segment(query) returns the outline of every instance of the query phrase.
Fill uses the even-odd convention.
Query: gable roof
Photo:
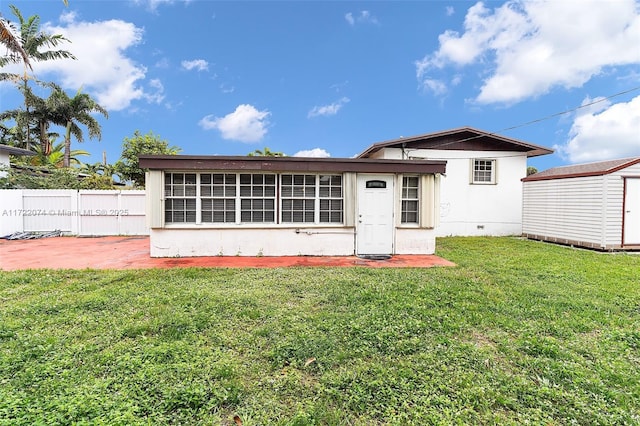
[[[640,157],[627,158],[582,164],[556,167],[529,176],[522,179],[523,182],[532,181],[579,177],[600,176],[612,173],[636,164],[640,163]]]
[[[31,156],[35,155],[35,153],[31,151],[24,149],[10,146],[2,144],[0,144],[0,152],[5,152],[12,155],[24,155]]]
[[[527,158],[554,153],[554,151],[540,146],[469,127],[462,127],[448,130],[406,137],[375,143],[356,157],[365,158],[384,148],[438,149],[455,150],[498,151],[507,151],[526,152]]]

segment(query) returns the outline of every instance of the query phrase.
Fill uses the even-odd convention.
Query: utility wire
[[[640,85],[605,97],[603,97],[583,105],[571,109],[556,113],[520,124],[502,129],[498,131],[485,133],[467,138],[444,143],[430,147],[431,148],[437,148],[489,136],[501,136],[498,134],[504,132],[533,124],[554,118],[563,115],[571,113],[576,111],[610,99],[626,94],[639,90],[640,90]]]
[[[618,96],[620,96],[635,91],[640,90],[640,85],[635,87],[606,97],[601,98],[580,106],[567,110],[560,112],[541,118],[537,119],[521,124],[503,129],[500,132],[511,130],[521,127],[527,126],[533,124],[553,118],[559,116],[574,112],[583,108],[585,108]]]

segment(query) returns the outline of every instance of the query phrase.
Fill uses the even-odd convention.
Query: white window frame
[[[199,173],[179,172],[173,172],[165,175],[163,182],[163,189],[165,196],[165,205],[163,215],[165,223],[180,224],[195,224],[199,222],[199,178]],[[173,203],[182,200],[185,209],[175,209]],[[173,221],[174,217],[177,212],[182,212],[183,216],[183,221]],[[170,208],[172,220],[167,222],[167,217],[168,209],[167,202],[170,202],[172,208]],[[187,176],[195,175],[195,182],[186,184]],[[174,176],[182,175],[182,183],[175,183]],[[189,200],[193,200],[193,210],[188,208],[187,204]],[[194,212],[193,220],[187,220],[190,211]],[[194,186],[193,193],[187,193],[188,186]],[[171,181],[167,184],[167,178]]]
[[[470,183],[474,185],[495,185],[497,181],[497,163],[496,159],[492,158],[475,158],[471,160]],[[479,179],[480,174],[485,175],[488,171],[489,175],[490,173],[489,180],[483,179]],[[487,164],[491,166],[489,170],[483,169]]]
[[[202,225],[214,227],[222,227],[234,225],[258,225],[263,226],[294,225],[324,225],[343,226],[345,222],[344,185],[344,174],[252,173],[218,171],[204,172],[175,171],[164,172],[163,187],[165,203],[163,213],[164,224],[168,226],[191,225]],[[307,217],[307,221],[283,221],[283,200],[303,200],[313,202],[312,221]],[[173,220],[174,210],[168,211],[169,202],[173,208],[173,200],[182,199],[195,200],[195,220],[176,222],[168,219],[168,213]],[[185,190],[174,191],[174,186],[182,185],[184,190],[185,184],[173,184],[174,176],[183,175],[183,183],[188,175],[195,175],[195,188],[195,194],[183,195]],[[303,185],[290,185],[291,191],[289,196],[283,196],[283,176],[304,176]],[[228,203],[234,203],[234,214],[227,208],[215,210],[214,203],[221,200],[226,208]],[[202,206],[211,203],[211,209],[204,211]],[[253,219],[263,213],[262,221]],[[212,220],[221,214],[223,220]],[[262,208],[254,209],[254,205],[262,204]],[[184,217],[193,210],[184,210]],[[309,178],[313,178],[312,186],[308,185]],[[251,215],[251,220],[246,220],[247,214]],[[264,213],[272,213],[273,217],[268,214],[265,218]],[[337,215],[340,221],[333,220]],[[249,209],[245,208],[248,204],[252,205]],[[269,182],[265,183],[268,175]],[[270,204],[266,209],[265,204]]]
[[[421,180],[419,175],[403,175],[401,184],[400,213],[401,219],[400,221],[401,225],[419,225],[421,212],[420,211]],[[415,203],[415,211],[409,211],[407,205]],[[415,214],[415,220],[408,220],[407,218],[409,214]],[[415,180],[415,186],[409,186],[409,180]]]

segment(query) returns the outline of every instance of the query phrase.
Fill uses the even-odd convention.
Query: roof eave
[[[384,148],[396,146],[422,140],[435,138],[463,132],[469,132],[477,134],[479,136],[485,136],[490,137],[519,146],[530,149],[526,151],[527,157],[534,157],[544,155],[551,154],[555,151],[550,149],[511,138],[508,138],[494,133],[486,132],[469,126],[418,135],[410,137],[394,139],[376,143],[373,144],[355,158],[364,158]]]
[[[351,172],[374,173],[378,172],[417,173],[429,174],[434,173],[444,174],[446,170],[446,161],[438,160],[391,160],[339,158],[268,157],[230,156],[185,156],[181,155],[167,156],[141,155],[139,159],[140,167],[155,170],[220,170],[256,172],[260,171],[275,172]]]

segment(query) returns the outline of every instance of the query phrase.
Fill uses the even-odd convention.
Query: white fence
[[[145,190],[0,190],[0,237],[16,232],[42,232],[59,230],[68,235],[98,236],[111,235],[149,235],[145,217]]]

